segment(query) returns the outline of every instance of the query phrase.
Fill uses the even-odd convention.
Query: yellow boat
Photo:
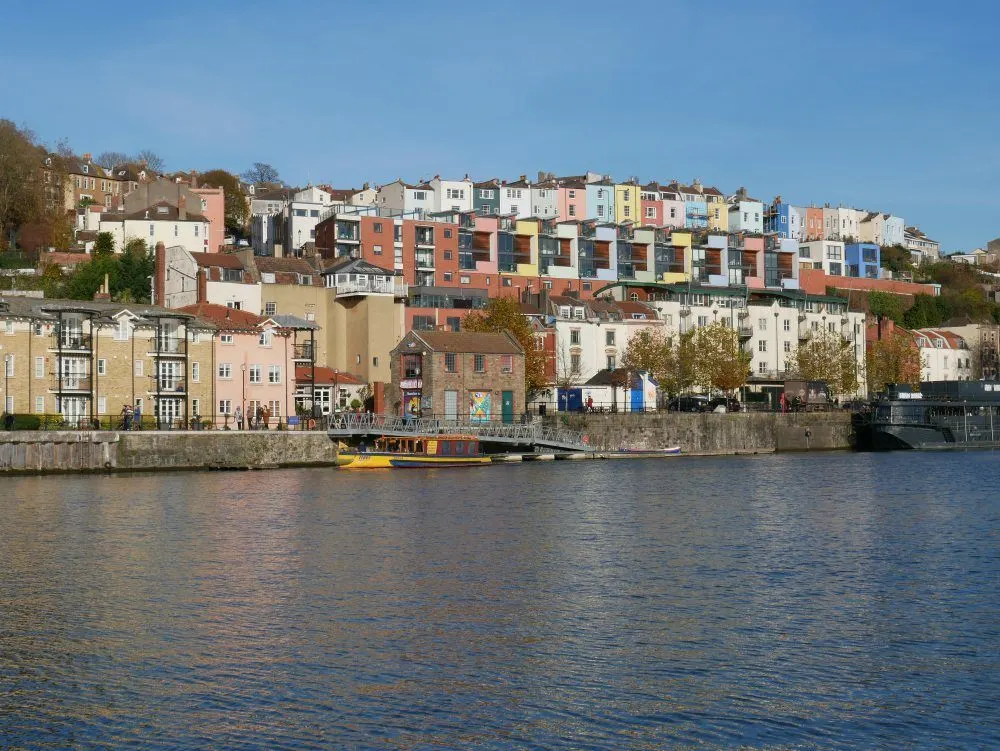
[[[479,441],[475,436],[463,435],[438,435],[400,438],[394,437],[382,437],[376,440],[373,451],[362,450],[338,453],[337,465],[344,469],[378,469],[401,468],[456,467],[490,464],[490,457],[480,453]]]

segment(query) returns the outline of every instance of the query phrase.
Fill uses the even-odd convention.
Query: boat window
[[[423,441],[417,440],[415,443],[415,453],[420,454],[424,453]]]
[[[444,440],[440,442],[440,454],[445,455],[451,455],[451,441]]]
[[[465,442],[461,441],[455,441],[455,455],[463,455],[465,452]]]

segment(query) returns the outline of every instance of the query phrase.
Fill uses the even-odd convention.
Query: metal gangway
[[[486,421],[481,422],[431,417],[409,419],[397,416],[362,413],[348,413],[337,415],[330,415],[328,433],[331,438],[359,438],[371,436],[407,437],[413,435],[465,434],[474,435],[482,441],[518,446],[531,446],[575,452],[592,451],[585,441],[582,432],[545,427],[534,423],[510,423]]]

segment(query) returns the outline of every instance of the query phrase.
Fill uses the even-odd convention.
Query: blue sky
[[[244,169],[255,161],[270,162],[288,183],[327,182],[340,186],[442,175],[513,178],[543,170],[566,174],[590,170],[663,181],[700,179],[730,193],[742,185],[766,201],[777,194],[794,203],[842,203],[897,213],[941,241],[946,251],[976,247],[1000,234],[1000,65],[992,38],[1000,24],[1000,3],[766,2],[741,4],[688,2],[402,3],[269,3],[223,1],[200,4],[131,3],[109,13],[81,3],[25,3],[7,15],[0,53],[0,116],[31,127],[46,142],[66,137],[78,152],[156,150],[171,169]]]

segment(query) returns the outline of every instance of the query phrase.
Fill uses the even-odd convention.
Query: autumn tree
[[[255,162],[251,167],[244,172],[241,176],[244,181],[253,185],[281,185],[282,182],[278,172],[274,167],[268,164],[259,162]]]
[[[93,257],[96,258],[113,255],[115,250],[115,243],[113,234],[109,232],[99,232],[96,238],[93,250]]]
[[[919,351],[911,335],[903,330],[897,329],[881,339],[874,342],[870,345],[866,354],[866,366],[867,382],[869,393],[876,393],[882,391],[890,384],[908,384],[915,387],[919,385],[921,368]]]
[[[695,382],[705,389],[713,388],[726,392],[730,392],[744,385],[748,376],[752,355],[741,347],[737,331],[721,322],[717,322],[697,329],[694,335],[693,343],[697,356],[695,363]]]
[[[842,395],[856,392],[859,384],[856,354],[851,343],[839,334],[827,331],[820,331],[804,344],[796,349],[789,361],[792,370],[797,376],[806,380],[825,381],[833,393]]]
[[[662,328],[646,327],[637,332],[630,338],[622,358],[622,367],[631,370],[645,372],[658,383],[666,377],[673,364],[672,346],[670,339]]]
[[[464,318],[461,325],[464,330],[475,332],[509,332],[519,343],[525,354],[525,389],[528,402],[548,384],[545,374],[545,352],[536,346],[535,334],[528,320],[521,312],[521,308],[517,299],[513,297],[491,298],[483,310],[475,311]]]
[[[199,175],[199,182],[206,186],[222,188],[224,195],[226,232],[241,236],[245,234],[248,217],[248,207],[245,194],[241,183],[238,177],[222,169],[213,169]]]
[[[44,196],[42,182],[40,178],[43,155],[32,132],[19,128],[10,120],[0,119],[0,242],[12,245],[17,232],[22,225],[39,219],[44,214]]]

